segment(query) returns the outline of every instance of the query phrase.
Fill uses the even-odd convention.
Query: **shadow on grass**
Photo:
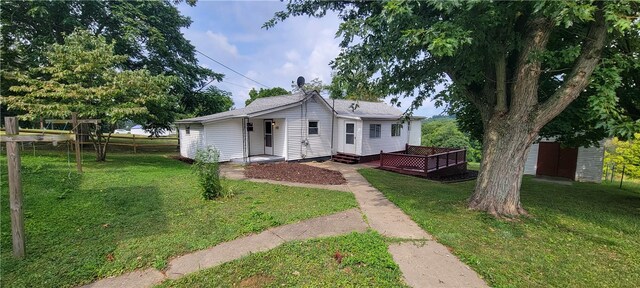
[[[70,172],[66,164],[57,164],[53,161],[38,161],[23,161],[23,205],[25,217],[26,251],[26,260],[17,260],[12,257],[10,249],[3,249],[1,254],[2,286],[26,286],[56,283],[57,279],[63,279],[63,283],[74,283],[83,279],[92,278],[101,271],[118,270],[130,265],[132,258],[118,259],[116,252],[120,246],[134,239],[142,239],[149,236],[162,233],[166,230],[167,222],[160,193],[156,187],[143,185],[127,186],[116,183],[97,189],[82,189],[87,175],[79,175],[74,171]],[[11,247],[11,229],[9,209],[2,209],[2,220],[0,246]],[[17,274],[30,273],[32,283],[21,283],[25,280]],[[3,203],[8,203],[8,193],[4,192],[0,197]],[[6,182],[3,181],[3,191],[7,191]]]

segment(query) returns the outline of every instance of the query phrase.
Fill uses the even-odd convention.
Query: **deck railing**
[[[442,169],[459,165],[466,163],[466,149],[436,147],[414,146],[407,145],[407,149],[405,153],[385,153],[381,150],[380,157],[380,167],[389,170],[397,170],[404,173],[426,176],[429,173]]]

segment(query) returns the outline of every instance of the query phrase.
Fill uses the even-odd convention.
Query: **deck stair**
[[[336,162],[344,163],[349,164],[354,164],[359,163],[361,157],[356,155],[343,153],[338,153],[335,155],[333,155],[332,160]]]

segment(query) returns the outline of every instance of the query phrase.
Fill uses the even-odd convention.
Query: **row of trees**
[[[22,120],[31,121],[43,118],[69,118],[71,112],[78,112],[81,118],[99,118],[104,122],[94,132],[98,160],[104,160],[110,135],[118,122],[125,119],[138,122],[155,135],[169,128],[176,118],[206,115],[231,109],[233,105],[230,93],[207,84],[222,79],[223,75],[198,65],[194,48],[179,30],[190,26],[191,20],[181,15],[170,1],[147,1],[139,2],[117,1],[4,1],[0,19],[2,24],[1,53],[3,67],[0,82],[0,92],[3,98],[1,107],[3,115],[19,115]],[[108,134],[106,139],[102,139],[102,133]]]

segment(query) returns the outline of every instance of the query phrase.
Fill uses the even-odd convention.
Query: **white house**
[[[382,102],[373,102],[325,99],[315,92],[288,95],[255,99],[248,107],[206,116],[175,121],[179,131],[181,157],[194,158],[197,149],[209,146],[215,147],[221,152],[220,161],[232,161],[251,162],[258,158],[253,156],[266,156],[272,159],[291,161],[314,158],[323,158],[338,154],[361,156],[378,155],[381,150],[392,152],[405,150],[405,144],[420,145],[421,137],[421,117],[414,117],[403,123],[401,120],[403,112]]]
[[[603,142],[599,147],[581,147],[577,148],[563,147],[559,143],[549,139],[542,139],[538,143],[534,143],[531,147],[525,164],[524,173],[529,175],[559,177],[573,180],[581,182],[601,182],[603,170],[604,148]]]

